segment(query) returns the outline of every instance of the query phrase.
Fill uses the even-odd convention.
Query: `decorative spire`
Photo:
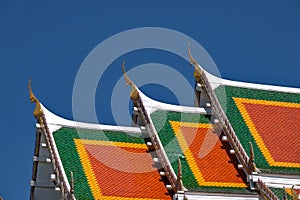
[[[70,189],[70,193],[73,194],[74,194],[74,182],[73,173],[71,170],[70,174],[71,178],[70,184],[71,182]]]
[[[190,62],[194,67],[195,69],[194,73],[194,77],[197,83],[201,82],[200,81],[201,76],[203,72],[201,68],[200,67],[200,66],[196,60],[192,57],[190,49],[190,43],[188,43],[188,53]]]
[[[283,187],[284,192],[284,196],[283,200],[288,200],[288,198],[286,190],[284,186]]]
[[[33,113],[34,117],[37,119],[40,124],[40,125],[44,125],[43,124],[42,118],[43,112],[41,108],[40,102],[35,96],[33,93],[31,86],[31,80],[29,80],[28,85],[29,92],[30,96],[30,99],[31,103],[36,103],[36,106]]]
[[[253,146],[251,141],[249,141],[250,147],[250,160],[254,162],[254,151]]]
[[[248,165],[250,168],[251,172],[260,172],[260,171],[256,166],[254,160],[255,162],[254,157],[254,151],[253,146],[251,141],[249,141],[250,147],[250,157]]]
[[[130,97],[133,101],[138,99],[139,98],[139,94],[136,86],[129,78],[126,73],[125,66],[125,60],[122,65],[122,69],[124,74],[125,82],[126,80],[126,85],[130,85],[131,87]]]
[[[299,200],[298,196],[295,190],[294,189],[294,184],[291,188],[292,198],[294,200]]]
[[[177,190],[179,191],[183,191],[184,189],[183,183],[182,180],[182,170],[181,161],[179,157],[178,159],[178,167],[177,182]]]

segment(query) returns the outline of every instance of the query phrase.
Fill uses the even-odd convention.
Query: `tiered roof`
[[[34,115],[38,120],[38,129],[44,136],[53,165],[51,178],[55,183],[53,187],[58,188],[65,197],[72,199],[118,199],[122,200],[147,199],[257,199],[292,199],[293,194],[290,189],[294,184],[296,194],[300,186],[299,134],[300,128],[300,89],[287,88],[236,82],[221,79],[205,72],[197,62],[190,55],[191,63],[196,67],[195,74],[197,97],[196,107],[188,107],[165,104],[152,100],[144,95],[127,76],[123,65],[126,82],[131,85],[132,89],[130,96],[135,106],[134,120],[139,119],[136,127],[124,127],[90,124],[71,121],[63,119],[53,114],[40,104],[31,91],[32,100],[38,104]],[[39,159],[35,160],[33,182],[39,182],[41,175],[38,171]],[[37,191],[38,184],[33,183],[32,188],[32,198]],[[36,150],[46,145],[39,145],[37,141]],[[285,193],[283,187],[287,188]]]

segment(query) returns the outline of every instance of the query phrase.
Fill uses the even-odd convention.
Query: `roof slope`
[[[178,157],[185,157],[182,161],[182,178],[184,186],[190,191],[234,193],[250,193],[246,188],[247,187],[244,173],[237,168],[237,162],[235,157],[229,154],[230,149],[228,144],[221,141],[218,134],[214,131],[213,127],[210,123],[208,116],[196,114],[175,112],[171,111],[158,110],[151,114],[151,118],[158,133],[158,135],[164,147],[173,168],[177,174],[177,161]]]
[[[68,177],[69,182],[71,181],[70,172],[74,173],[74,190],[76,199],[138,199],[171,199],[166,188],[160,177],[158,170],[153,165],[152,157],[147,151],[148,149],[143,140],[139,135],[130,133],[94,130],[69,128],[70,127],[63,127],[53,132],[54,139],[62,162],[63,167]]]
[[[300,94],[262,90],[229,86],[219,87],[215,90],[219,100],[227,103],[222,105],[224,110],[226,110],[226,114],[244,148],[249,152],[249,140],[253,143],[256,165],[264,173],[291,174],[300,175],[300,162],[299,158],[300,150],[300,139],[299,135],[300,129]],[[221,91],[225,89],[225,95]]]

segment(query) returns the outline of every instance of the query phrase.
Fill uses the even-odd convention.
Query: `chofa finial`
[[[39,100],[36,98],[32,90],[31,85],[31,80],[29,80],[28,85],[29,92],[30,96],[30,99],[31,103],[36,103],[36,106],[33,113],[34,117],[37,119],[41,126],[43,123],[41,118],[43,114],[43,113]]]
[[[139,94],[136,86],[129,78],[127,75],[125,68],[125,60],[122,65],[122,68],[124,76],[126,83],[126,85],[130,85],[131,87],[130,98],[133,100],[137,100],[139,98]]]
[[[195,71],[194,72],[194,77],[197,83],[201,82],[200,81],[201,76],[203,72],[201,68],[200,67],[200,66],[196,60],[192,57],[190,49],[190,41],[188,44],[188,54],[190,62],[194,67]]]

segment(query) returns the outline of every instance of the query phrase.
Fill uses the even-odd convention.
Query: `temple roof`
[[[186,199],[204,199],[212,197],[216,199],[259,199],[260,191],[255,186],[258,182],[262,182],[269,192],[282,200],[282,187],[288,188],[286,193],[294,185],[297,192],[300,187],[300,165],[299,154],[300,138],[298,133],[300,129],[300,89],[235,82],[222,79],[200,70],[201,75],[197,80],[201,82],[199,91],[204,98],[197,105],[202,107],[194,107],[171,105],[153,100],[143,94],[127,76],[126,80],[131,83],[132,88],[131,95],[136,111],[135,115],[141,120],[133,127],[127,127],[82,123],[64,119],[57,116],[41,105],[42,114],[38,117],[39,128],[44,128],[47,141],[51,155],[55,161],[53,169],[59,169],[60,179],[64,184],[64,189],[78,199],[172,199],[172,195],[184,194]]]

